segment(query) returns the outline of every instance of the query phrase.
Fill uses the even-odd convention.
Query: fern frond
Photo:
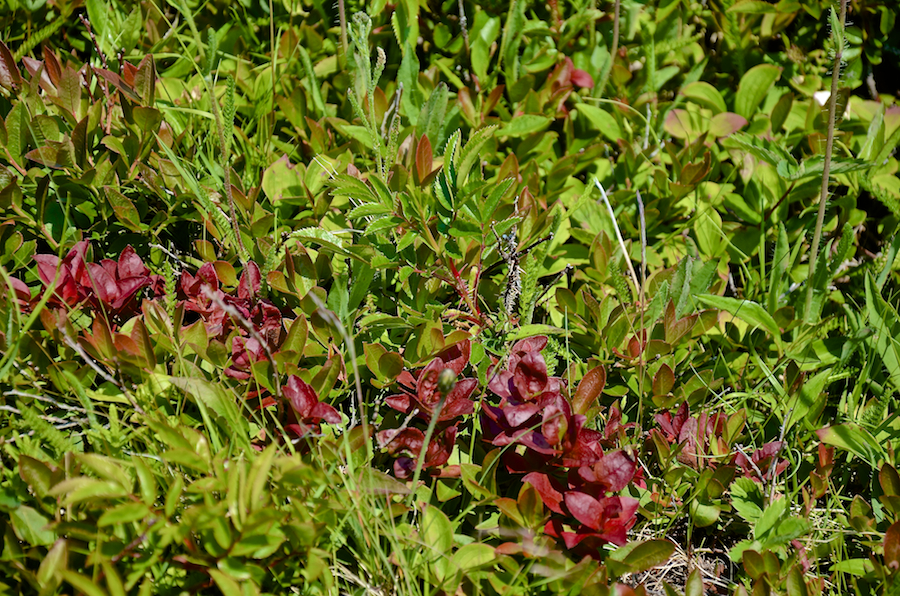
[[[34,432],[34,436],[38,438],[54,450],[57,456],[61,456],[66,453],[74,450],[74,445],[68,437],[48,422],[42,418],[40,414],[32,407],[18,401],[17,406],[21,416],[21,423],[24,428]]]

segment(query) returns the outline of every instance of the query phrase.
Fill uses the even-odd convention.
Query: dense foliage
[[[900,29],[894,0],[687,0],[527,3],[400,0],[397,4],[284,0],[121,2],[117,0],[0,0],[0,589],[11,594],[532,594],[876,594],[900,587],[900,318],[898,314],[900,226]]]

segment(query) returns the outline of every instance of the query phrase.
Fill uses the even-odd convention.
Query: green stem
[[[819,318],[811,312],[815,287],[813,283],[827,204],[828,188],[833,146],[836,115],[836,103],[843,44],[837,44],[832,74],[831,89],[829,99],[829,107],[827,139],[822,182],[820,192],[820,198],[816,223],[810,254],[806,297],[804,313],[806,322],[812,324]],[[841,0],[840,22],[842,28],[846,22],[847,0]],[[839,33],[833,32],[833,36]]]

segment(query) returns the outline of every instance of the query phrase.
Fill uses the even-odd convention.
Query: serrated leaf
[[[319,245],[327,248],[335,252],[344,253],[343,241],[336,235],[324,229],[310,227],[300,229],[295,231],[290,234],[290,238]]]
[[[347,217],[351,219],[361,218],[376,215],[389,215],[393,210],[388,206],[376,203],[367,203],[354,208],[348,213]]]
[[[465,184],[471,169],[480,159],[480,152],[483,147],[491,138],[498,127],[494,124],[483,128],[471,134],[469,139],[460,151],[459,158],[459,163],[456,181],[457,186],[461,186]]]

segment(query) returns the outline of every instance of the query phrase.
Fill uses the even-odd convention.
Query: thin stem
[[[640,292],[642,287],[633,266],[622,236],[618,226],[614,212],[608,199],[607,193],[599,181],[595,177],[594,182],[600,192],[610,214],[617,239],[622,250],[634,285],[637,291]]]
[[[810,253],[806,300],[804,313],[806,322],[812,323],[819,318],[811,313],[814,291],[814,283],[813,283],[827,204],[828,189],[834,137],[838,83],[843,51],[843,43],[838,43],[836,49],[832,74],[831,89],[829,100],[829,115],[826,148],[824,159],[823,173],[817,219]],[[847,0],[841,0],[840,22],[842,29],[846,21]],[[839,31],[832,34],[839,35]]]
[[[341,35],[341,48],[340,55],[346,62],[346,54],[348,46],[348,42],[347,25],[345,4],[344,0],[338,0],[338,6]]]

